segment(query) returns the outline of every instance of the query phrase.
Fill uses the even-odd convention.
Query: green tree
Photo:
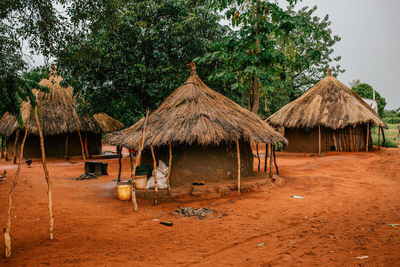
[[[350,83],[351,89],[357,93],[359,95],[364,98],[373,99],[373,87],[370,85],[366,83],[361,83],[359,79],[351,81]],[[382,117],[384,117],[384,109],[387,103],[386,102],[385,98],[384,98],[380,95],[378,91],[375,90],[375,99],[377,100],[378,104],[378,114]]]
[[[187,64],[195,57],[206,53],[210,43],[219,39],[228,29],[219,24],[220,17],[209,9],[202,1],[170,0],[143,0],[141,1],[125,1],[123,5],[119,7],[119,1],[115,1],[101,12],[87,15],[81,15],[90,32],[86,32],[84,28],[67,33],[59,44],[58,51],[56,55],[58,67],[66,82],[72,86],[78,96],[80,112],[86,113],[104,112],[119,119],[125,124],[130,125],[142,117],[146,108],[154,109],[175,89],[183,83],[188,76]],[[83,21],[77,20],[75,25],[81,25]],[[107,14],[107,20],[102,19]],[[202,73],[207,70],[202,68]]]
[[[240,94],[236,98],[241,99],[241,105],[247,105],[252,112],[257,113],[261,110],[265,115],[270,114],[300,95],[303,89],[312,84],[320,77],[325,74],[328,64],[341,58],[332,58],[332,46],[339,40],[338,36],[333,36],[329,27],[330,23],[328,17],[321,19],[313,15],[315,8],[310,9],[304,8],[297,12],[292,9],[296,1],[287,1],[291,4],[286,11],[271,1],[256,0],[244,1],[224,1],[214,1],[214,6],[221,11],[226,10],[226,18],[230,20],[232,25],[236,30],[210,46],[212,51],[196,59],[200,63],[218,62],[218,66],[209,78],[213,81],[222,81],[231,87],[230,96]],[[343,71],[337,65],[337,72]]]

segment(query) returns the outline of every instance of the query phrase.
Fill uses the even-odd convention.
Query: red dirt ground
[[[12,229],[13,255],[5,259],[4,251],[0,251],[0,264],[7,266],[173,266],[177,265],[190,266],[340,266],[400,266],[400,228],[386,225],[400,223],[400,149],[383,149],[379,152],[363,153],[329,153],[324,157],[296,156],[278,154],[278,164],[285,181],[282,185],[269,187],[261,191],[214,199],[185,201],[173,200],[153,207],[150,200],[139,200],[139,212],[133,212],[131,202],[118,201],[111,192],[111,179],[117,176],[117,159],[109,160],[109,176],[101,176],[98,180],[78,181],[71,180],[83,173],[83,163],[76,160],[69,163],[53,160],[47,164],[54,183],[55,240],[48,240],[48,219],[46,185],[40,162],[34,161],[31,168],[23,167],[14,197]],[[6,223],[7,195],[17,166],[1,161],[0,171],[7,169],[9,182],[0,184],[0,222],[3,227]],[[181,206],[209,207],[227,215],[220,218],[210,214],[206,219],[188,218],[173,214],[173,209]],[[161,225],[152,219],[172,221],[173,227]],[[124,179],[128,176],[128,159],[124,159]],[[293,199],[290,194],[304,196],[304,199]],[[356,259],[361,256],[369,256],[364,259]]]

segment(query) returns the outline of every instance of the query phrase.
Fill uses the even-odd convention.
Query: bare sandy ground
[[[4,251],[0,251],[0,265],[8,266],[211,266],[380,266],[400,266],[400,226],[393,227],[386,224],[400,224],[400,149],[384,149],[369,153],[329,153],[324,157],[277,154],[281,175],[286,180],[282,185],[269,187],[261,191],[232,196],[202,200],[196,198],[164,202],[153,208],[151,201],[139,199],[139,212],[133,212],[131,202],[123,202],[115,199],[112,180],[117,175],[117,159],[109,160],[109,176],[101,176],[98,180],[76,181],[72,180],[83,172],[83,163],[77,159],[67,163],[60,160],[51,160],[48,165],[54,185],[55,240],[48,240],[47,188],[40,162],[35,160],[30,168],[24,166],[14,195],[12,235],[13,254],[11,258],[5,258]],[[4,227],[6,223],[7,195],[16,167],[7,162],[0,162],[0,171],[7,169],[9,182],[0,184],[0,223]],[[172,213],[174,209],[182,206],[207,207],[227,216],[208,215],[204,221],[194,217],[188,218]],[[125,157],[123,168],[123,178],[129,177],[129,163]],[[152,219],[171,221],[175,224],[171,227],[161,225]],[[301,195],[304,199],[293,199],[290,194]]]

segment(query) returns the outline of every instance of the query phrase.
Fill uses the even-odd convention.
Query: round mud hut
[[[125,126],[118,121],[103,113],[97,114],[93,116],[79,116],[76,111],[76,103],[73,93],[72,87],[63,88],[60,84],[61,78],[53,69],[47,78],[42,79],[39,84],[48,88],[50,92],[45,92],[37,90],[32,90],[37,100],[39,115],[39,120],[43,133],[45,142],[45,152],[47,157],[60,158],[66,158],[81,155],[84,150],[86,156],[100,154],[102,133],[107,133],[120,130]],[[16,151],[18,156],[19,145],[22,141],[25,125],[28,125],[28,134],[24,148],[24,157],[37,158],[41,156],[39,135],[36,122],[33,108],[29,102],[23,102],[21,106],[21,113],[24,126],[19,125],[15,116],[7,113],[0,119],[0,133],[7,141],[7,145],[8,157],[13,157],[15,162]]]
[[[331,69],[328,69],[327,76],[315,85],[296,100],[286,105],[267,119],[270,124],[276,127],[284,127],[284,136],[288,139],[289,143],[284,149],[289,152],[320,153],[328,151],[367,151],[372,148],[371,129],[371,125],[378,125],[379,129],[386,128],[385,124],[376,112],[370,108],[370,106],[363,101],[359,95],[335,78],[331,73]]]
[[[168,164],[169,160],[169,145],[171,145],[172,156],[171,171],[169,180],[172,186],[178,186],[197,180],[213,182],[223,179],[236,179],[238,172],[238,143],[240,154],[240,170],[241,176],[253,175],[253,157],[250,142],[271,144],[277,142],[288,143],[285,138],[255,114],[243,108],[231,100],[209,88],[202,82],[197,73],[195,63],[189,63],[190,77],[177,89],[171,95],[165,99],[159,107],[149,115],[147,127],[149,131],[146,135],[142,161],[142,165],[152,165],[152,158],[149,147],[153,143],[156,159],[161,160]],[[141,118],[135,125],[121,131],[112,133],[106,136],[104,141],[112,145],[121,146],[138,150],[140,145],[145,118]]]

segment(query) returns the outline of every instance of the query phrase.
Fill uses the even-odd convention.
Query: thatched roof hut
[[[365,149],[366,141],[367,126],[374,125],[382,127],[387,127],[379,115],[366,104],[359,95],[331,75],[331,71],[329,68],[327,76],[315,85],[300,97],[292,102],[286,105],[267,119],[268,122],[275,126],[285,127],[285,135],[289,141],[288,151],[307,152],[314,152],[318,151],[318,145],[315,145],[315,139],[318,143],[318,137],[310,141],[308,137],[315,135],[315,130],[319,127],[325,131],[322,151],[333,150],[348,151]],[[371,146],[371,140],[368,145]]]
[[[225,175],[234,175],[236,166],[234,154],[236,140],[239,139],[242,145],[241,157],[245,160],[253,160],[249,142],[263,143],[288,142],[285,138],[255,114],[245,109],[226,97],[216,92],[203,83],[197,73],[195,63],[189,63],[190,77],[177,89],[154,111],[148,117],[148,127],[152,132],[153,144],[165,153],[161,153],[160,158],[167,159],[162,155],[169,154],[164,149],[170,141],[174,147],[174,161],[180,161],[181,167],[173,165],[171,182],[177,184],[177,178],[206,178],[211,173],[217,177],[215,173],[215,168],[224,169]],[[134,125],[124,130],[107,135],[104,140],[108,144],[138,149],[144,124],[144,117]],[[145,140],[145,147],[149,147],[151,140],[149,133]],[[252,172],[252,161],[249,167],[242,172]],[[230,150],[233,157],[226,157]],[[240,165],[245,169],[247,162]],[[179,173],[179,168],[187,170]],[[183,160],[178,159],[180,153]],[[224,163],[218,162],[225,159]],[[201,167],[206,168],[201,171]]]
[[[89,143],[90,154],[95,154],[99,153],[99,146],[101,146],[101,134],[119,130],[125,126],[118,121],[103,113],[97,114],[93,116],[78,116],[76,109],[76,100],[73,95],[73,90],[70,86],[65,88],[60,85],[62,78],[52,69],[48,79],[42,79],[38,85],[49,87],[49,92],[45,92],[38,90],[32,90],[35,96],[38,104],[38,110],[40,115],[39,120],[44,135],[48,144],[57,144],[66,137],[71,134],[70,142],[70,146],[74,146],[74,143],[80,144],[80,141],[74,142],[76,136],[78,131],[84,133]],[[38,136],[38,131],[33,110],[29,102],[23,102],[21,106],[21,112],[24,125],[28,124],[28,137],[26,143],[26,151],[30,151],[29,142],[30,144],[29,136]],[[0,134],[8,137],[10,146],[14,141],[10,142],[16,134],[16,130],[23,130],[13,115],[7,113],[0,119]],[[70,147],[69,155],[80,154],[80,148]],[[48,149],[46,149],[46,154],[57,156]],[[49,138],[58,140],[53,143]],[[60,151],[58,144],[57,148],[51,149]],[[95,146],[90,145],[94,142]],[[13,149],[8,150],[13,152]]]

